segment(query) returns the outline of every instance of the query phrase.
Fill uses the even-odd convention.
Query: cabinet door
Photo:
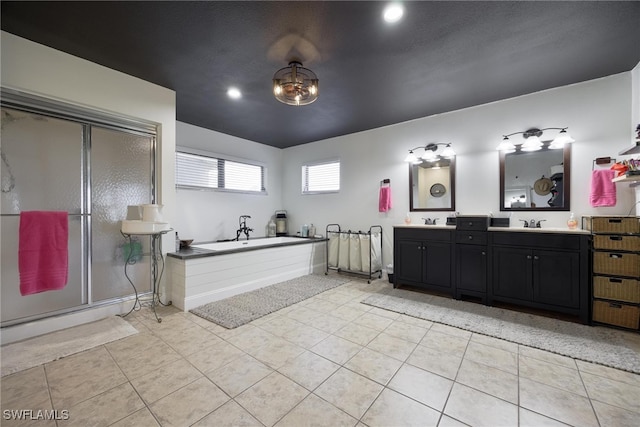
[[[532,282],[532,260],[533,258],[531,250],[518,248],[506,247],[493,247],[493,286],[492,290],[494,295],[516,299],[531,301],[533,297]]]
[[[579,274],[579,254],[571,252],[564,252],[544,250],[533,251],[534,301],[547,304],[572,308],[578,308],[580,303]]]
[[[422,270],[424,252],[422,249],[423,244],[419,241],[409,240],[398,240],[396,242],[394,250],[397,251],[396,266],[394,266],[395,270],[396,283],[398,284],[402,281],[415,282],[422,282],[423,275]]]
[[[447,288],[451,288],[451,265],[452,261],[451,252],[451,243],[425,242],[426,252],[424,276],[424,282],[429,285]]]
[[[457,277],[456,287],[459,289],[470,290],[480,292],[486,292],[487,274],[487,250],[485,246],[465,245],[456,245]]]

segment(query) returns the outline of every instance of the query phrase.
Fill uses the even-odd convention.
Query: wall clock
[[[434,197],[441,197],[446,193],[446,189],[444,185],[440,183],[436,183],[430,187],[430,194]]]

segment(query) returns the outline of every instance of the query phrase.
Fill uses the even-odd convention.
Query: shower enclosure
[[[120,221],[126,218],[128,205],[155,203],[155,127],[57,103],[14,95],[3,90],[1,117],[1,221],[0,225],[1,255],[1,327],[8,326],[82,309],[129,299],[135,292],[123,274],[127,251],[131,249],[120,232]],[[67,211],[69,216],[69,271],[67,285],[61,290],[21,296],[19,289],[18,252],[20,212],[32,210]],[[143,256],[126,269],[140,293],[151,292],[150,258]],[[142,254],[150,253],[151,240],[141,235]]]

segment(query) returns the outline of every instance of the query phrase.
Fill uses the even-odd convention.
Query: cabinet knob
[[[538,256],[534,256],[534,260],[538,260],[540,258]]]
[[[469,235],[468,238],[469,240],[473,240],[473,236]]]
[[[483,251],[480,253],[484,256],[487,254],[485,253],[487,252]]]
[[[531,255],[527,255],[527,259],[532,259],[532,256]]]

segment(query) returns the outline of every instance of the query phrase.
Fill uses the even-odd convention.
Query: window
[[[176,152],[176,187],[181,188],[212,189],[222,189],[235,191],[261,193],[266,193],[264,182],[265,167],[197,154],[182,152]]]
[[[340,189],[340,161],[332,161],[320,163],[302,165],[302,194],[309,194],[333,192],[338,192]]]

